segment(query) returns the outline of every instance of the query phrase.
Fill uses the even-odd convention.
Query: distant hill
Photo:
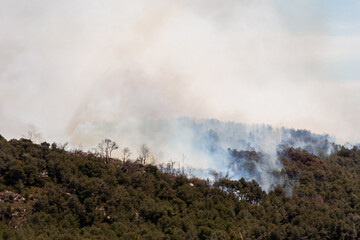
[[[351,149],[338,147],[329,155],[317,156],[295,146],[283,146],[277,153],[279,161],[283,167],[277,171],[273,170],[271,175],[283,180],[270,186],[268,192],[263,191],[257,182],[231,178],[220,174],[216,176],[216,182],[189,177],[169,164],[160,170],[155,166],[136,163],[135,159],[124,162],[117,159],[106,159],[79,151],[73,152],[66,151],[54,144],[45,143],[35,144],[26,139],[14,140],[7,140],[0,136],[0,238],[5,239],[360,239],[360,150],[355,147]],[[255,174],[259,173],[258,165],[267,156],[256,149],[237,150],[230,148],[225,150],[231,158],[234,166],[238,165]],[[296,132],[302,138],[309,133]]]

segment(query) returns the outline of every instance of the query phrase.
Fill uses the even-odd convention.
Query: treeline
[[[208,181],[195,178],[189,178],[180,172],[163,171],[152,165],[129,161],[104,161],[104,158],[88,153],[66,151],[55,144],[36,144],[24,139],[8,141],[0,136],[0,238],[7,239],[360,239],[360,152],[356,147],[351,150],[342,148],[335,154],[325,158],[319,158],[304,151],[288,148],[280,155],[284,166],[281,172],[274,173],[283,178],[283,184],[274,187],[272,192],[265,193],[255,181],[248,182],[243,179],[235,181],[223,178],[212,184]]]

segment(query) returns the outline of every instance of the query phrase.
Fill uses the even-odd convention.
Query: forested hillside
[[[360,150],[342,148],[331,156],[320,158],[305,151],[289,148],[280,153],[283,170],[274,174],[283,178],[283,185],[274,186],[272,191],[265,193],[255,181],[247,183],[243,178],[237,181],[221,178],[215,183],[195,178],[190,178],[175,171],[159,170],[156,166],[139,164],[132,161],[123,162],[115,159],[108,161],[89,153],[78,152],[68,152],[54,144],[35,144],[28,140],[7,140],[0,136],[0,238],[7,239],[360,239]],[[233,154],[254,156],[258,153],[238,153],[234,150]]]

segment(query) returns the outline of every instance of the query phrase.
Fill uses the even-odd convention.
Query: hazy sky
[[[18,138],[30,128],[36,128],[47,141],[64,141],[73,139],[77,145],[82,139],[74,137],[85,125],[107,123],[123,119],[149,117],[162,118],[185,116],[200,118],[214,118],[249,123],[261,123],[298,128],[305,128],[317,133],[330,133],[342,140],[360,141],[360,1],[310,0],[268,0],[264,1],[244,0],[188,0],[78,1],[0,0],[0,134],[8,138]]]

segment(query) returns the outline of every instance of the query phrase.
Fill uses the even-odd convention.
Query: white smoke
[[[256,180],[264,190],[268,191],[274,185],[279,184],[282,180],[276,177],[276,173],[282,169],[282,165],[278,158],[278,153],[284,147],[302,148],[314,154],[329,153],[333,150],[331,143],[333,140],[330,136],[313,134],[308,131],[279,128],[275,128],[265,125],[249,125],[231,122],[223,122],[216,120],[198,120],[186,118],[176,119],[166,119],[140,118],[136,119],[132,118],[112,122],[82,125],[75,130],[75,134],[81,139],[87,139],[94,147],[97,141],[105,136],[115,140],[122,147],[130,147],[136,157],[139,146],[144,143],[149,146],[156,164],[171,162],[175,162],[186,169],[191,170],[195,176],[206,178],[211,178],[211,172],[217,172],[226,175],[233,179],[245,178],[247,180]],[[241,151],[247,151],[260,155],[259,159],[252,160],[244,156],[238,157],[232,155],[232,150]],[[120,151],[114,152],[114,156],[119,155]]]
[[[340,61],[351,61],[360,57],[357,34],[331,35],[327,33],[340,24],[328,25],[316,21],[319,14],[310,15],[302,1],[296,1],[291,4],[281,1],[216,0],[174,1],[157,0],[113,1],[77,0],[73,1],[49,2],[22,0],[1,0],[0,8],[0,132],[8,138],[19,137],[25,133],[29,124],[36,126],[43,134],[44,139],[66,141],[77,126],[94,122],[111,122],[121,118],[142,117],[166,118],[186,116],[198,118],[214,118],[249,123],[266,123],[277,127],[284,126],[306,129],[319,133],[326,132],[348,141],[358,141],[360,112],[355,110],[360,102],[360,83],[356,81],[346,81],[345,76],[334,74],[330,76],[326,69]],[[310,24],[292,19],[302,14],[314,19]],[[289,15],[286,8],[292,9],[297,5],[296,14]],[[304,31],[296,32],[299,23]],[[316,9],[315,13],[327,9]],[[313,28],[320,30],[314,33]]]
[[[292,16],[288,14],[286,1],[261,0],[257,1],[243,0],[161,0],[107,1],[85,0],[44,1],[30,0],[0,0],[0,133],[8,138],[18,138],[27,133],[29,126],[34,126],[47,141],[65,142],[70,140],[72,145],[95,146],[100,139],[111,138],[120,145],[131,147],[146,142],[153,149],[174,149],[174,153],[162,154],[174,159],[179,158],[178,154],[189,152],[188,158],[192,166],[210,168],[221,162],[209,161],[207,153],[196,151],[188,144],[180,145],[198,136],[191,130],[179,127],[177,121],[173,121],[161,120],[186,116],[192,118],[214,118],[224,121],[232,121],[254,124],[266,123],[276,127],[283,126],[310,130],[317,133],[325,132],[351,142],[359,141],[360,111],[355,110],[360,104],[360,82],[347,79],[344,73],[328,74],[339,61],[343,64],[356,62],[360,57],[358,32],[344,35],[330,34],[332,28],[314,21],[301,26],[305,31],[297,32]],[[278,142],[282,142],[278,135],[262,131],[254,135],[248,134],[255,150],[260,149],[273,156]],[[230,136],[220,135],[221,141],[230,147],[239,148],[239,143],[230,140]],[[268,172],[279,167],[274,157],[270,157],[270,169],[258,168]],[[306,8],[296,8],[297,13],[307,15]],[[299,5],[299,1],[293,1],[290,7]],[[257,132],[256,128],[244,131]],[[310,19],[323,14],[314,14]]]

